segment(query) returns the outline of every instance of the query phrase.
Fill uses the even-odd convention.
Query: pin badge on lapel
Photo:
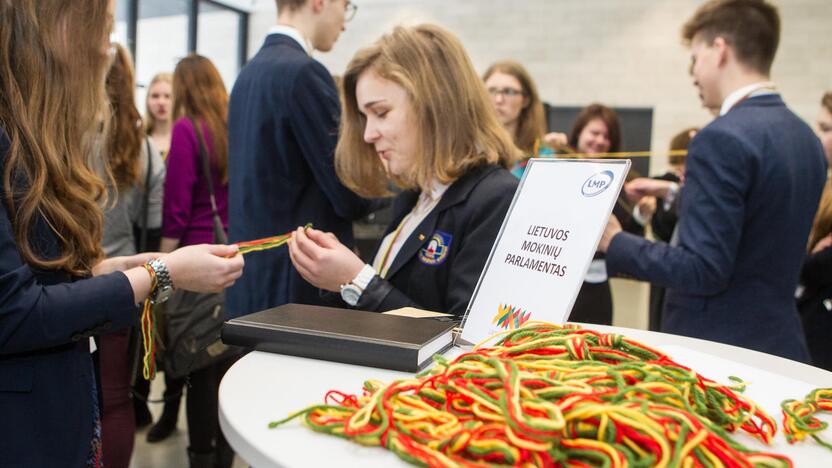
[[[442,264],[447,258],[453,235],[438,230],[434,232],[429,241],[419,252],[419,260],[426,265],[436,266]],[[425,236],[420,236],[420,240]]]

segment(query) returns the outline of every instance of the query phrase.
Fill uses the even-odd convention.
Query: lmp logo
[[[585,181],[581,189],[581,193],[586,197],[593,197],[602,193],[611,186],[614,176],[612,172],[608,170],[605,170],[593,175]]]
[[[500,304],[497,313],[494,317],[492,323],[505,330],[515,329],[524,325],[531,317],[531,312],[521,310],[520,308],[505,304]]]

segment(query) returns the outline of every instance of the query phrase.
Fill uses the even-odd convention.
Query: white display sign
[[[584,160],[534,159],[529,162],[468,307],[457,344],[476,344],[497,333],[519,327],[531,319],[563,324],[568,317],[630,166],[630,160]]]

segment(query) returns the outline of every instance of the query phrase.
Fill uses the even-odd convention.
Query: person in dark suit
[[[294,265],[304,278],[321,289],[340,293],[345,303],[360,310],[385,311],[407,306],[453,314],[458,318],[463,316],[519,182],[506,170],[521,154],[497,119],[488,95],[460,42],[449,32],[432,24],[413,27],[398,27],[371,46],[356,53],[343,76],[345,108],[336,155],[336,166],[340,179],[354,191],[371,198],[387,193],[388,179],[404,190],[394,202],[394,219],[375,256],[373,265],[365,264],[333,234],[314,229],[297,229],[288,248]]]
[[[40,0],[36,2],[0,2],[0,140],[0,358],[0,467],[61,467],[102,466],[100,385],[91,358],[91,337],[135,325],[140,314],[136,306],[149,296],[158,303],[173,287],[204,292],[219,291],[240,275],[244,262],[235,247],[202,245],[184,248],[147,262],[160,254],[143,254],[102,260],[102,196],[107,188],[96,172],[99,164],[91,154],[92,136],[98,131],[104,100],[104,80],[107,69],[110,27],[113,23],[114,2],[106,0]]]
[[[764,1],[717,0],[704,3],[683,28],[683,37],[691,43],[692,62],[690,71],[705,106],[721,106],[721,115],[695,135],[689,149],[679,207],[678,246],[652,242],[621,232],[616,220],[612,217],[602,238],[600,248],[607,251],[607,267],[611,274],[627,274],[668,288],[662,320],[662,331],[713,340],[807,362],[809,356],[793,298],[808,235],[825,180],[826,164],[820,143],[809,127],[785,106],[769,81],[769,72],[779,40],[780,22],[776,8]],[[669,182],[654,181],[658,186]]]
[[[828,178],[809,239],[808,254],[802,267],[797,299],[797,305],[803,322],[807,342],[813,365],[832,371],[832,313],[832,179]],[[815,130],[823,146],[828,163],[832,164],[832,92],[827,92],[822,99]]]
[[[368,212],[368,203],[344,187],[334,174],[333,155],[338,133],[339,97],[330,73],[322,64],[310,57],[312,50],[328,51],[332,48],[345,24],[355,11],[355,6],[346,0],[314,0],[300,1],[278,0],[278,25],[272,29],[260,50],[242,70],[237,78],[230,97],[228,120],[229,158],[229,240],[234,243],[286,233],[297,226],[312,223],[316,228],[334,232],[349,246],[353,244],[352,221]],[[251,258],[249,270],[226,295],[226,315],[231,318],[291,302],[310,304],[322,304],[319,290],[305,282],[292,267],[286,248],[261,252]]]

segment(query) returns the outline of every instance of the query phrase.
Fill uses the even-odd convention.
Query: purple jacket
[[[162,237],[179,239],[181,246],[213,242],[212,214],[208,186],[203,175],[199,150],[199,142],[192,122],[187,118],[181,118],[175,122],[172,132],[171,144],[167,159],[167,173],[164,189]],[[227,231],[228,209],[228,184],[221,182],[214,163],[213,147],[211,134],[203,122],[201,128],[211,162],[212,176],[218,210],[224,226]]]

